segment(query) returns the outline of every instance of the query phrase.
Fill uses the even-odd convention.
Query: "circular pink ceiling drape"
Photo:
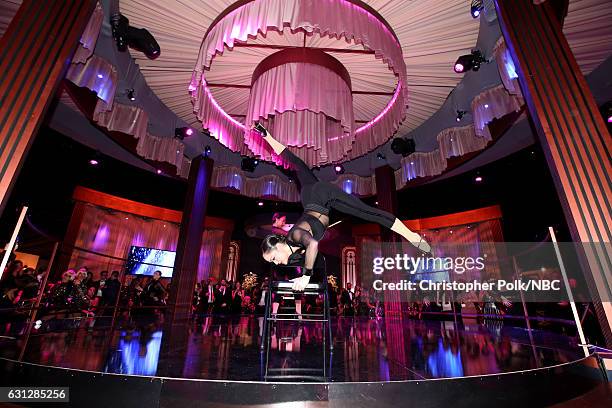
[[[289,49],[272,55],[260,63],[254,72],[245,124],[249,126],[257,122],[262,122],[279,141],[287,146],[299,148],[294,150],[307,162],[316,165],[340,161],[345,158],[355,140],[353,104],[349,74],[339,61],[321,51],[312,49]],[[249,132],[245,136],[245,143],[254,154],[266,160],[276,160],[261,138]]]
[[[227,13],[210,27],[203,41],[189,88],[196,115],[206,129],[230,149],[257,156],[279,163],[279,159],[265,151],[261,143],[253,138],[248,129],[253,120],[258,117],[299,156],[312,166],[355,158],[382,144],[392,137],[405,117],[407,101],[406,82],[406,68],[400,43],[386,24],[371,12],[350,1],[339,0],[254,0]],[[216,54],[232,49],[236,41],[245,42],[271,29],[281,32],[287,28],[293,32],[300,30],[363,45],[364,49],[371,50],[398,78],[397,87],[387,106],[367,123],[355,126],[352,111],[352,102],[348,104],[348,94],[334,83],[339,79],[322,73],[327,82],[322,81],[319,89],[309,90],[309,96],[288,109],[289,93],[286,89],[274,90],[273,86],[300,86],[290,76],[299,73],[307,76],[322,68],[288,65],[266,73],[255,84],[250,96],[271,97],[275,102],[260,100],[250,102],[246,126],[230,116],[216,102],[206,84],[205,73],[210,67]],[[330,101],[316,100],[325,86],[335,93]],[[309,86],[318,84],[310,80],[303,83]],[[328,137],[319,134],[324,129]]]

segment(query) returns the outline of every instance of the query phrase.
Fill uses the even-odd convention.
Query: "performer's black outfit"
[[[395,221],[396,217],[390,213],[367,205],[358,198],[347,193],[337,186],[331,183],[318,180],[309,167],[299,158],[292,153],[289,149],[285,148],[280,156],[294,165],[300,187],[302,204],[305,211],[312,211],[329,216],[330,208],[367,221],[376,223],[390,229]],[[304,213],[298,220],[287,234],[288,241],[306,247],[311,239],[319,240],[323,238],[326,228],[315,215]],[[304,229],[306,223],[310,227],[312,234]]]

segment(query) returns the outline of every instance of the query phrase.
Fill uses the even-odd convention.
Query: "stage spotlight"
[[[469,70],[478,71],[482,63],[486,62],[480,50],[473,50],[471,54],[463,55],[458,58],[454,66],[454,71],[457,73],[461,73],[469,71]]]
[[[474,180],[475,180],[475,182],[479,183],[483,181],[483,180],[482,176],[478,176],[480,175],[476,176]]]
[[[338,174],[343,174],[345,171],[344,167],[341,165],[336,165],[335,164],[334,169],[337,175]]]
[[[123,52],[126,51],[128,46],[142,52],[150,59],[156,59],[160,54],[160,47],[151,33],[147,30],[143,28],[136,28],[129,25],[129,20],[124,16],[118,13],[111,16],[112,35],[116,42],[118,49]]]
[[[384,154],[382,153],[378,153],[377,155],[377,159],[381,160],[385,160],[386,158]]]
[[[264,207],[264,202],[263,201],[259,201],[258,204],[258,206],[262,207],[263,205]]]
[[[157,174],[162,174],[162,170],[160,169],[158,169],[156,170]]]
[[[179,128],[175,128],[175,137],[183,141],[185,137],[188,137],[194,134],[194,130],[192,128],[188,127],[181,127]]]
[[[609,129],[612,130],[611,125],[612,127],[612,101],[607,101],[609,102],[604,103],[600,108],[601,113],[608,126]]]
[[[483,8],[482,0],[472,0],[471,5],[471,9],[470,11],[473,18],[478,18],[482,12]]]
[[[204,150],[204,155],[205,157],[209,157],[211,153],[212,150],[210,146],[207,145]]]
[[[136,98],[134,89],[127,89],[126,91],[126,95],[129,100],[134,101]]]
[[[254,172],[254,171],[258,164],[258,160],[252,158],[246,157],[242,159],[241,164],[241,169],[244,171],[250,172]]]
[[[467,112],[462,110],[457,110],[457,114],[456,119],[457,122],[460,122],[464,116]]]
[[[90,161],[89,159],[89,164],[94,165],[92,166],[97,166],[99,163],[99,161],[95,159],[91,159]]]
[[[400,137],[394,139],[391,145],[392,151],[396,154],[400,154],[405,157],[415,152],[416,146],[414,139],[398,138]]]

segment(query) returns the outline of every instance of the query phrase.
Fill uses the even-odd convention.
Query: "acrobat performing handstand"
[[[305,163],[271,135],[261,124],[256,124],[253,129],[259,132],[275,153],[294,166],[300,187],[301,199],[304,210],[303,214],[289,231],[286,236],[275,234],[267,236],[262,243],[262,252],[264,260],[279,265],[295,265],[297,260],[303,258],[302,275],[293,280],[293,291],[303,291],[310,281],[318,252],[318,243],[323,237],[325,232],[329,225],[329,214],[331,209],[383,226],[395,232],[424,252],[430,252],[431,248],[422,238],[419,234],[412,231],[408,228],[396,217],[390,213],[368,205],[355,196],[347,193],[337,186],[331,183],[319,180]]]

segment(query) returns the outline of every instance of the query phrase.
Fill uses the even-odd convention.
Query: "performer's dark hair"
[[[266,253],[275,248],[277,244],[281,243],[286,243],[286,237],[282,235],[274,234],[272,234],[265,237],[261,245],[262,253]]]

